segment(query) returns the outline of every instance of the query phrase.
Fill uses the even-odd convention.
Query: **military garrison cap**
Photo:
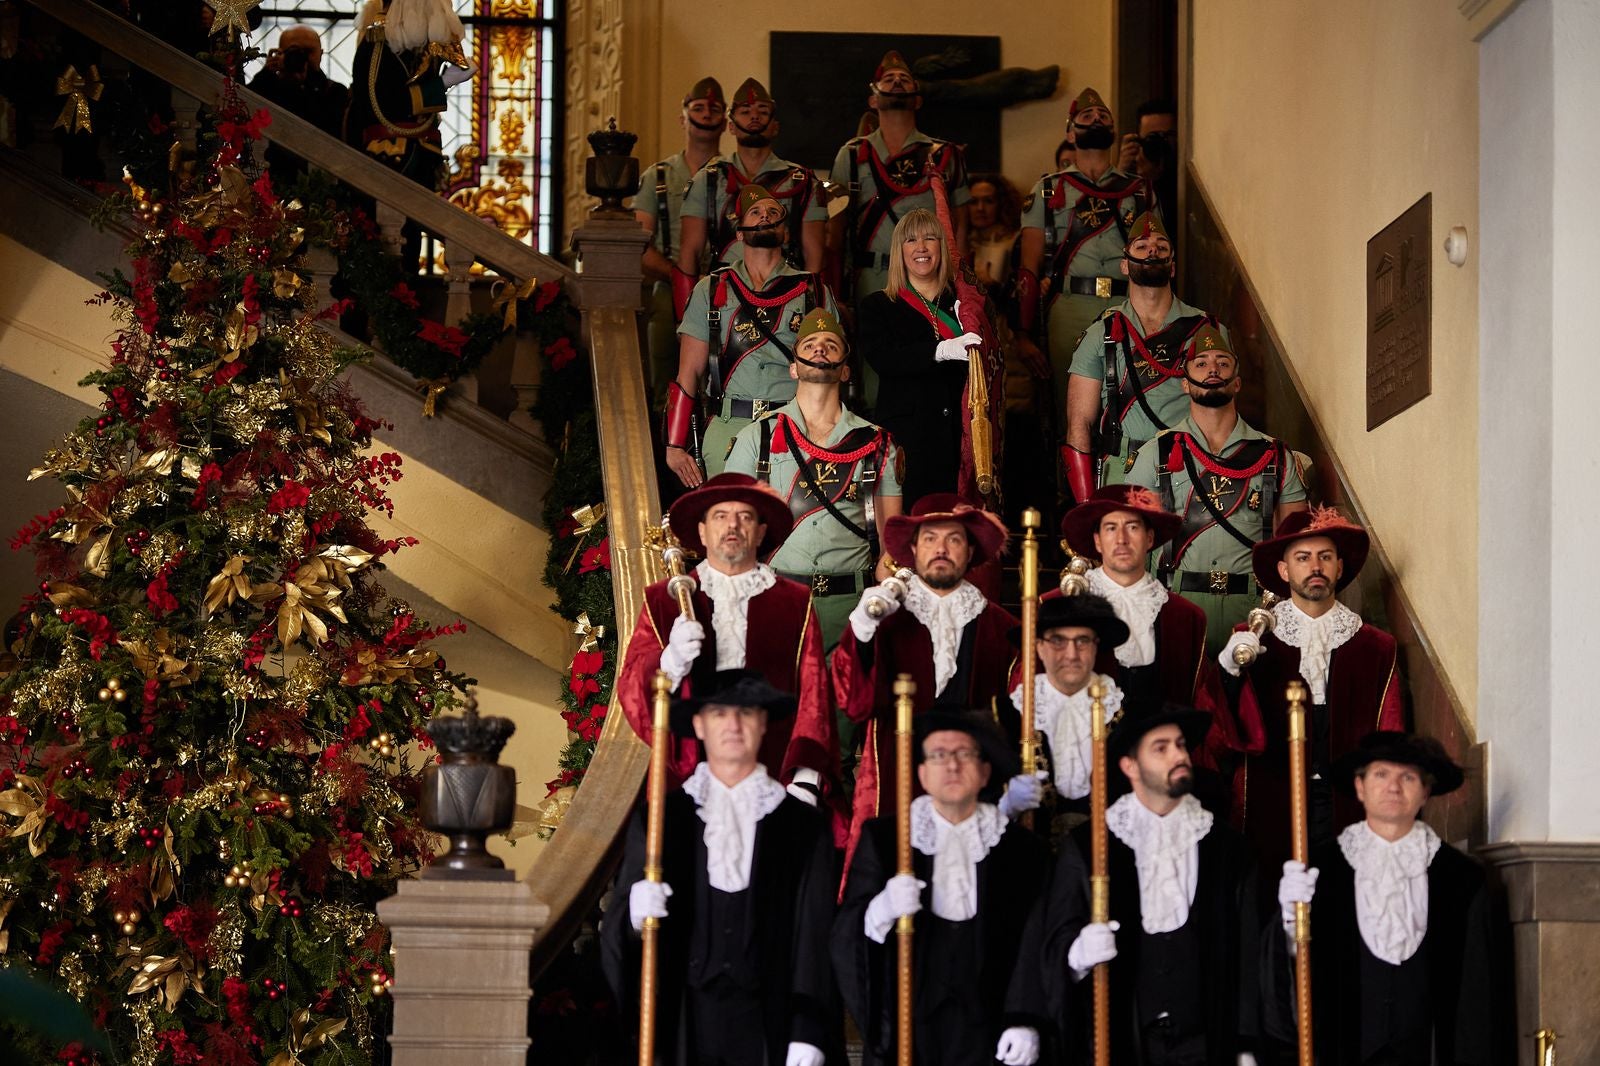
[[[844,332],[834,314],[823,307],[818,307],[807,314],[801,323],[796,333],[795,344],[796,348],[810,336],[820,333],[830,333],[843,340]]]
[[[743,186],[739,191],[737,203],[738,207],[738,216],[741,221],[754,205],[763,200],[770,199],[776,202],[777,198],[763,186],[753,183]]]
[[[1159,235],[1170,243],[1171,239],[1159,216],[1154,211],[1146,211],[1137,217],[1128,232],[1127,241],[1129,245],[1146,238]]]
[[[1197,330],[1190,343],[1189,357],[1207,352],[1223,352],[1231,355],[1235,354],[1216,323],[1207,323]]]
[[[1085,87],[1071,104],[1069,114],[1073,116],[1084,110],[1097,107],[1106,109],[1109,113],[1110,109],[1098,92],[1093,87]]]
[[[874,83],[880,80],[891,70],[901,70],[915,78],[914,74],[903,56],[896,50],[891,49],[885,53],[874,73],[873,78]]]
[[[764,85],[752,77],[747,77],[734,92],[730,107],[749,106],[758,103],[765,103],[775,106],[775,102]]]
[[[696,100],[706,100],[712,103],[726,107],[726,102],[720,83],[713,77],[708,76],[697,81],[683,98],[682,106],[686,108]]]

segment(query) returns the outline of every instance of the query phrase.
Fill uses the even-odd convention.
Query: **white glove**
[[[1257,1066],[1257,1061],[1254,1055],[1248,1052],[1239,1052],[1237,1056],[1236,1066]]]
[[[995,1058],[1007,1066],[1032,1066],[1037,1062],[1040,1052],[1040,1037],[1035,1029],[1028,1027],[1010,1027],[1002,1033],[996,1047]]]
[[[659,919],[667,917],[667,898],[672,895],[672,889],[667,883],[641,880],[631,885],[629,900],[630,921],[635,932],[642,932],[645,919],[652,917]]]
[[[1255,646],[1258,657],[1263,651],[1259,636],[1252,632],[1245,630],[1233,633],[1218,656],[1218,661],[1223,670],[1235,677],[1240,675],[1241,669],[1234,659],[1234,650],[1243,645]]]
[[[899,598],[885,585],[880,584],[870,587],[864,591],[860,600],[849,616],[852,631],[859,642],[866,643],[872,640],[879,625],[899,609],[901,605]],[[874,618],[867,612],[866,604],[874,598],[883,600],[885,604],[884,612],[880,617]]]
[[[968,348],[982,345],[982,338],[977,334],[969,332],[937,343],[934,355],[936,362],[959,361],[964,362],[969,359]]]
[[[1040,806],[1043,795],[1043,782],[1047,775],[1046,771],[1041,770],[1031,774],[1020,774],[1011,778],[998,806],[1002,816],[1009,820],[1014,819],[1024,812],[1034,810]]]
[[[441,79],[447,87],[453,87],[471,79],[474,72],[471,68],[464,69],[449,63],[441,73]]]
[[[888,880],[884,889],[873,898],[867,908],[864,921],[864,931],[869,938],[880,944],[886,940],[888,933],[898,918],[921,911],[921,893],[926,883],[910,875],[896,875]]]
[[[679,615],[672,625],[667,646],[663,649],[660,660],[660,669],[667,673],[674,689],[688,674],[694,662],[700,654],[705,638],[704,625],[684,615]]]
[[[1119,922],[1113,921],[1108,923],[1090,923],[1085,925],[1069,949],[1068,958],[1069,966],[1081,977],[1099,964],[1113,960],[1117,954],[1114,933],[1121,927]]]
[[[823,1066],[825,1059],[824,1052],[817,1046],[801,1041],[792,1041],[788,1044],[786,1056],[785,1066]]]
[[[820,793],[820,776],[816,770],[802,767],[797,769],[792,780],[786,788],[788,794],[812,807],[817,807]]]
[[[1282,922],[1285,933],[1292,943],[1295,933],[1295,903],[1312,903],[1319,871],[1292,859],[1283,863],[1283,873],[1278,886],[1278,900],[1280,904]]]

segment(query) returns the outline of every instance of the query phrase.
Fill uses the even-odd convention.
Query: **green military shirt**
[[[1198,497],[1182,462],[1171,475],[1172,509],[1185,517],[1186,524],[1176,543],[1188,543],[1175,568],[1179,572],[1226,572],[1232,574],[1252,573],[1251,550],[1218,524]],[[1273,525],[1271,514],[1262,515],[1264,472],[1253,475],[1243,487],[1208,473],[1197,460],[1196,471],[1209,483],[1201,488],[1225,502],[1230,497],[1238,502],[1231,512],[1223,508],[1233,526],[1253,541],[1264,539],[1263,531]],[[1172,434],[1164,434],[1144,445],[1137,453],[1126,481],[1159,491],[1158,468],[1173,448]],[[1296,454],[1283,447],[1278,488],[1273,506],[1306,501],[1307,495]],[[1253,441],[1273,440],[1239,418],[1217,458],[1225,464]],[[1187,415],[1173,427],[1174,432],[1187,433],[1202,450],[1207,438]]]
[[[690,170],[683,153],[679,152],[646,168],[641,177],[641,187],[633,202],[633,209],[656,220],[655,245],[669,261],[674,261],[681,246],[681,222],[685,198],[694,175]],[[665,196],[667,222],[663,226],[661,217],[663,192]]]
[[[740,221],[730,215],[736,208],[738,190],[745,184],[758,183],[772,193],[791,215],[798,213],[802,222],[825,222],[828,215],[821,193],[822,185],[804,167],[772,155],[765,161],[759,174],[747,174],[736,154],[714,158],[692,178],[682,209],[692,216],[707,219],[708,244],[723,243],[723,248],[709,248],[710,262],[730,264],[742,260],[745,246],[737,239],[718,240],[719,227],[727,227],[730,232]],[[711,174],[714,169],[719,170],[713,203]],[[809,176],[810,188],[803,192],[798,188]]]
[[[892,200],[893,213],[885,213],[858,247],[857,268],[870,271],[880,279],[873,288],[882,289],[887,256],[891,251],[892,234],[897,219],[916,207],[934,210],[934,194],[914,156],[918,145],[932,145],[945,154],[941,171],[952,209],[969,202],[970,194],[964,153],[960,146],[936,140],[917,129],[908,136],[899,154],[891,158],[881,131],[875,131],[864,139],[870,155],[880,162],[891,179],[907,189],[924,184],[922,189]],[[858,188],[854,201],[857,216],[881,193],[872,161],[861,161],[851,165],[861,139],[852,139],[839,149],[830,173],[830,181],[847,189],[854,173]],[[867,253],[872,253],[879,261],[867,263]],[[893,197],[894,190],[885,190]]]
[[[1048,210],[1053,216],[1057,245],[1067,240],[1079,202],[1086,198],[1075,186],[1063,180],[1063,175],[1070,175],[1081,182],[1098,187],[1122,187],[1135,176],[1114,168],[1109,169],[1096,181],[1092,181],[1074,166],[1064,171],[1039,179],[1025,201],[1021,227],[1045,230]],[[1097,277],[1122,278],[1120,266],[1125,247],[1124,230],[1146,209],[1156,210],[1154,198],[1146,184],[1144,196],[1136,194],[1108,202],[1110,209],[1120,213],[1122,224],[1110,226],[1084,241],[1067,265],[1067,274],[1072,277]],[[1048,207],[1045,186],[1047,182],[1062,194],[1062,205],[1052,210]],[[1047,248],[1041,278],[1048,274],[1056,248]]]
[[[787,574],[839,574],[867,569],[876,564],[867,542],[848,529],[820,505],[809,507],[769,563],[774,569]],[[848,463],[813,462],[813,476],[824,491],[836,490],[841,484],[855,483],[834,506],[859,527],[867,529],[865,503],[859,482],[865,468],[864,459]],[[794,501],[797,490],[803,499],[809,495],[796,462],[787,447],[770,446],[769,471],[764,479],[787,501]],[[756,476],[763,425],[755,424],[743,428],[736,436],[724,470]],[[879,428],[842,406],[840,418],[826,441],[812,441],[823,448],[834,448],[853,432]],[[880,459],[875,495],[897,497],[902,493],[891,446]],[[798,403],[791,402],[778,409],[777,415],[786,415],[803,433],[807,429]]]
[[[723,395],[732,398],[786,402],[793,399],[796,385],[787,373],[800,320],[809,308],[807,301],[808,291],[795,283],[813,276],[780,262],[759,294],[770,293],[775,297],[790,288],[798,291],[780,305],[746,310],[737,293],[737,281],[753,289],[746,264],[742,260],[723,271],[698,280],[677,331],[680,336],[688,336],[709,343],[710,335],[708,313],[713,291],[722,272],[731,275],[723,285],[719,305],[721,316]],[[741,343],[759,339],[741,358],[734,359],[731,347],[734,332],[741,327],[737,319],[751,314],[759,314],[772,334],[788,351],[765,339],[746,322]],[[818,282],[825,308],[837,315],[837,307],[830,291]]]
[[[1189,399],[1183,390],[1181,377],[1165,377],[1143,392],[1144,399],[1164,425],[1155,425],[1130,392],[1121,397],[1127,413],[1121,418],[1124,455],[1130,442],[1140,443],[1152,439],[1163,429],[1175,426],[1189,415]],[[1070,374],[1091,379],[1104,385],[1106,370],[1105,336],[1106,320],[1102,317],[1090,325],[1075,350],[1070,365]],[[1181,318],[1204,317],[1205,312],[1175,298],[1166,316],[1155,330],[1147,330],[1128,299],[1111,309],[1125,316],[1142,338],[1160,332]],[[1133,364],[1143,383],[1160,376],[1160,372],[1150,368],[1136,348],[1132,348]],[[1175,352],[1164,354],[1156,351],[1155,357],[1169,366],[1177,362]],[[1116,354],[1118,374],[1125,373],[1120,345]],[[1228,340],[1227,330],[1223,327],[1223,337]]]

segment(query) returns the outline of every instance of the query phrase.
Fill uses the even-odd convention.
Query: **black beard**
[[[918,106],[916,102],[921,93],[917,92],[893,92],[877,91],[878,101],[877,110],[881,111],[894,110],[915,110]]]
[[[1110,148],[1115,139],[1115,133],[1109,125],[1098,124],[1087,126],[1074,123],[1075,147],[1079,150],[1102,150]]]
[[[1140,261],[1128,257],[1129,281],[1136,286],[1151,288],[1162,288],[1169,287],[1172,281],[1174,272],[1170,259]]]
[[[687,118],[688,124],[694,128],[707,133],[721,133],[724,127],[724,123],[720,122],[709,124],[702,124],[691,118]]]
[[[1227,406],[1233,402],[1233,397],[1224,392],[1221,387],[1202,387],[1202,391],[1190,395],[1192,402],[1208,408],[1219,408]]]
[[[777,248],[782,246],[784,242],[784,233],[779,227],[762,226],[749,229],[743,231],[743,240],[748,247],[761,248]]]
[[[956,588],[964,579],[964,575],[952,570],[949,575],[937,575],[931,576],[919,575],[924,583],[933,589],[942,591]]]
[[[740,132],[736,134],[736,142],[742,147],[758,149],[770,146],[773,139],[763,133],[748,133]]]
[[[1176,799],[1183,797],[1193,791],[1194,775],[1191,767],[1189,774],[1175,781],[1168,775],[1167,795],[1171,798]]]

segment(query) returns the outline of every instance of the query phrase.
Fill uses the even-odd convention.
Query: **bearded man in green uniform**
[[[1171,288],[1174,272],[1173,245],[1157,213],[1147,212],[1133,222],[1120,269],[1128,281],[1128,297],[1090,326],[1073,354],[1067,388],[1067,435],[1062,457],[1075,500],[1087,501],[1096,487],[1123,483],[1137,448],[1188,415],[1189,399],[1182,386],[1185,358],[1194,335],[1207,324],[1216,327],[1227,342],[1227,331],[1205,312],[1176,298]]]
[[[739,261],[746,247],[738,241],[740,191],[753,184],[762,187],[784,207],[787,217],[782,248],[785,261],[792,267],[815,273],[822,270],[827,212],[821,196],[821,184],[809,168],[778,157],[771,148],[779,130],[776,103],[761,82],[748,77],[732,95],[727,126],[739,145],[733,154],[712,159],[692,180],[684,203],[682,240],[677,263],[684,275],[694,276],[703,257],[713,269]]]
[[[794,399],[796,384],[790,373],[795,337],[805,315],[819,306],[837,314],[833,298],[818,275],[796,270],[783,261],[785,213],[781,204],[763,186],[746,184],[739,192],[740,238],[747,251],[737,263],[714,271],[697,283],[678,330],[680,342],[678,376],[668,389],[665,432],[666,464],[687,488],[721,472],[738,430]],[[704,458],[704,468],[694,455],[696,409],[703,390],[710,414],[699,446]]]
[[[649,288],[647,336],[651,393],[656,404],[665,398],[667,385],[676,374],[678,347],[675,332],[677,318],[672,297],[672,285],[681,238],[683,203],[693,177],[717,155],[726,119],[726,103],[721,86],[714,77],[701,78],[683,98],[679,121],[685,135],[684,149],[645,168],[640,189],[633,202],[635,218],[652,237],[642,256],[642,270]],[[686,277],[685,293],[692,290],[693,281],[704,269],[698,269]]]
[[[1156,211],[1154,194],[1147,180],[1112,167],[1112,151],[1115,137],[1111,110],[1093,88],[1085,88],[1072,105],[1070,127],[1076,141],[1075,165],[1039,180],[1025,201],[1016,278],[1019,330],[1015,343],[1021,358],[1034,365],[1043,361],[1033,336],[1043,317],[1053,386],[1054,411],[1063,428],[1068,424],[1067,395],[1072,357],[1085,331],[1128,291],[1128,278],[1121,269],[1131,229],[1141,214]]]
[[[850,374],[847,343],[836,316],[821,307],[808,314],[799,329],[790,373],[797,383],[796,397],[769,418],[744,428],[736,437],[725,470],[751,475],[772,485],[787,501],[796,521],[792,531],[768,563],[782,576],[810,586],[825,650],[834,647],[862,591],[873,583],[883,523],[903,510],[899,476],[900,450],[884,430],[851,412],[841,401],[842,386]]]
[[[1250,426],[1237,413],[1236,398],[1241,386],[1238,361],[1219,329],[1206,325],[1195,335],[1182,384],[1190,402],[1188,415],[1174,427],[1138,449],[1127,481],[1156,491],[1164,509],[1183,516],[1183,531],[1160,550],[1156,574],[1172,590],[1200,606],[1207,614],[1207,656],[1215,656],[1256,601],[1260,591],[1253,579],[1252,547],[1267,538],[1284,518],[1307,507],[1303,456]]]

